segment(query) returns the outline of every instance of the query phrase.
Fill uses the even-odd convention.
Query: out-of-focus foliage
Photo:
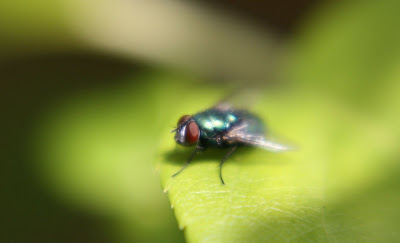
[[[37,137],[34,143],[39,153],[39,169],[41,176],[52,191],[61,198],[70,203],[107,217],[111,219],[111,226],[123,242],[135,240],[149,242],[160,241],[173,242],[182,241],[182,236],[176,229],[176,223],[168,206],[165,194],[160,189],[158,176],[154,170],[153,161],[156,153],[159,137],[160,126],[165,125],[162,114],[168,111],[165,105],[161,111],[159,104],[164,103],[162,96],[164,92],[163,83],[171,83],[172,79],[165,75],[153,75],[149,76],[143,75],[136,79],[134,84],[91,94],[83,93],[62,104],[57,103],[54,107],[48,107],[52,111],[41,119]]]
[[[6,58],[14,58],[20,56],[25,56],[33,54],[38,54],[49,53],[57,51],[70,49],[73,47],[79,46],[76,41],[77,38],[73,35],[65,20],[65,14],[60,1],[39,0],[37,1],[12,1],[6,0],[0,2],[0,32],[2,37],[0,40],[0,53],[1,51],[0,61],[8,60]]]

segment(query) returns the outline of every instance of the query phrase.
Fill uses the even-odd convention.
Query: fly
[[[222,167],[224,163],[233,153],[239,146],[252,146],[259,147],[272,152],[277,152],[291,150],[288,146],[271,141],[266,138],[266,129],[264,124],[259,117],[245,110],[237,110],[227,104],[221,104],[192,115],[184,115],[178,120],[177,127],[171,132],[176,132],[174,139],[177,143],[184,146],[197,146],[184,166],[176,173],[172,177],[176,176],[184,170],[189,165],[193,158],[198,152],[203,151],[209,147],[222,148],[229,149],[227,153],[221,161],[219,167],[219,175],[222,184],[225,184],[222,175]]]

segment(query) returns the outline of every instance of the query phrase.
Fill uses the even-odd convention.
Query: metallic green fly
[[[175,140],[178,144],[186,146],[196,146],[195,150],[188,159],[184,167],[172,176],[174,177],[184,170],[191,162],[195,154],[210,147],[230,149],[220,163],[220,168],[219,173],[222,184],[225,184],[222,176],[222,167],[225,162],[239,146],[253,146],[260,147],[266,150],[274,152],[286,151],[290,149],[288,146],[271,141],[266,138],[266,129],[264,124],[259,117],[245,110],[237,110],[228,104],[220,104],[211,108],[195,114],[191,116],[187,115],[182,116],[178,121],[177,126],[172,132],[176,132],[175,136]]]

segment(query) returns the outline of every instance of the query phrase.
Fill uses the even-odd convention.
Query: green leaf
[[[318,24],[305,33],[303,39],[296,44],[289,74],[292,80],[298,80],[292,87],[292,91],[278,92],[272,90],[264,92],[264,100],[252,110],[268,121],[271,130],[297,144],[298,150],[292,152],[275,154],[255,149],[243,149],[236,152],[224,165],[223,174],[226,185],[221,184],[218,174],[218,165],[224,155],[223,151],[207,151],[194,159],[191,165],[175,178],[170,177],[181,168],[192,151],[175,145],[168,127],[163,130],[158,161],[163,188],[167,191],[180,228],[185,230],[186,239],[190,242],[210,241],[225,242],[360,242],[394,241],[399,238],[398,226],[400,191],[398,187],[400,171],[398,145],[400,141],[399,117],[400,77],[400,59],[397,35],[398,5],[391,1],[370,3],[365,5],[349,4],[338,5],[331,13],[325,12],[311,22]],[[216,88],[212,86],[199,86],[179,95],[167,123],[175,124],[180,115],[194,113],[211,105],[210,100],[219,100],[207,92]]]
[[[367,240],[373,232],[380,239],[382,235],[391,239],[388,230],[381,230],[370,224],[390,222],[397,226],[390,214],[398,215],[400,210],[392,205],[399,196],[399,190],[395,187],[399,169],[398,160],[399,129],[394,126],[394,120],[385,122],[372,116],[367,116],[337,101],[315,95],[285,95],[266,94],[267,99],[253,110],[269,121],[272,130],[293,141],[300,147],[296,151],[276,154],[256,149],[240,149],[224,164],[223,173],[226,185],[221,184],[218,173],[218,164],[224,155],[224,151],[207,151],[195,158],[191,165],[175,178],[170,177],[183,166],[193,149],[178,148],[169,132],[170,128],[165,128],[159,159],[162,183],[169,196],[171,205],[174,209],[180,228],[185,230],[186,239],[190,242],[194,242],[210,240],[232,242],[255,241],[340,241]],[[174,109],[177,114],[195,113],[198,109],[192,103],[188,102]],[[202,102],[203,88],[189,94],[192,99]],[[365,205],[365,202],[380,205],[382,212],[375,211],[375,206]],[[173,124],[180,116],[168,120],[167,124]]]

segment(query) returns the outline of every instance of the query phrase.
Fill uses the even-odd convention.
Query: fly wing
[[[272,141],[268,140],[264,138],[255,137],[249,136],[251,137],[238,138],[238,141],[250,145],[259,147],[271,152],[281,152],[288,151],[292,150],[292,148],[286,145]]]
[[[268,151],[275,152],[280,152],[292,150],[293,149],[289,146],[270,140],[265,138],[264,134],[250,133],[249,132],[247,128],[248,126],[247,124],[244,124],[237,126],[226,133],[225,136],[226,141],[233,143],[241,143],[262,148]]]
[[[222,101],[216,104],[216,105],[211,108],[213,108],[217,110],[223,111],[232,110],[234,108],[232,104],[228,102],[224,101]]]
[[[247,88],[239,88],[226,95],[223,99],[219,100],[219,102],[212,108],[223,111],[235,109],[247,110],[250,109],[256,105],[261,100],[262,96],[261,91],[260,93],[259,89],[251,88],[245,87]]]

